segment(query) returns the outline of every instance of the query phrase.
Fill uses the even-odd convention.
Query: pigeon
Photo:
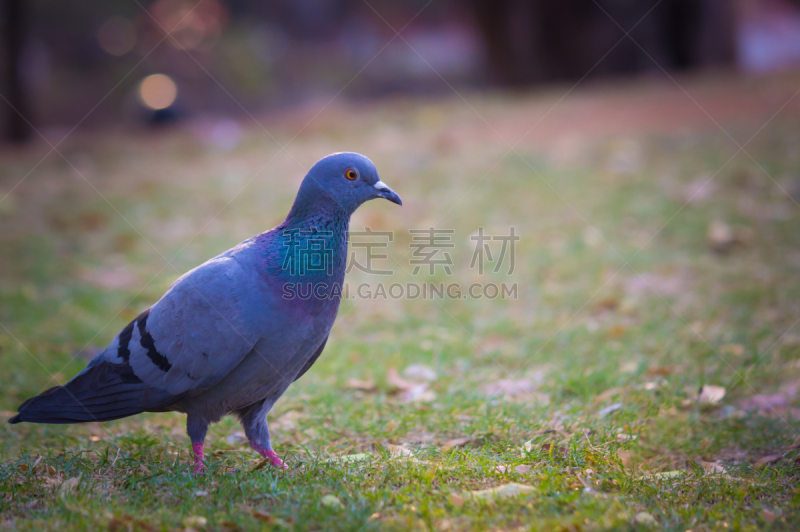
[[[231,413],[240,419],[251,448],[280,469],[288,468],[273,449],[266,414],[291,383],[303,376],[321,355],[337,314],[345,272],[350,215],[364,202],[380,197],[402,206],[401,198],[380,179],[375,165],[365,156],[355,153],[335,153],[316,162],[304,178],[287,218],[275,228],[244,241],[179,277],[159,300],[126,326],[86,368],[64,385],[51,388],[21,404],[9,423],[25,422],[63,424],[114,420],[145,412],[179,411],[186,414],[195,473],[205,472],[204,442],[208,426]]]

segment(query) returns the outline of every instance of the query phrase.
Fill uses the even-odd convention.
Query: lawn
[[[398,99],[360,104],[341,102],[253,120],[208,122],[154,131],[76,131],[51,154],[47,144],[0,151],[0,362],[0,420],[7,421],[21,401],[71,377],[128,322],[155,301],[182,272],[283,220],[305,171],[316,159],[333,151],[356,150],[374,159],[384,181],[403,197],[404,207],[370,201],[355,214],[351,229],[393,233],[371,266],[392,274],[378,275],[354,269],[347,275],[353,298],[343,301],[326,352],[276,405],[269,418],[275,449],[291,467],[283,473],[261,463],[232,418],[213,426],[208,437],[210,475],[192,475],[183,414],[148,414],[104,424],[57,426],[3,423],[0,455],[1,527],[22,530],[530,530],[795,530],[800,528],[800,100],[800,75],[750,79],[721,78],[631,83],[575,89],[556,87],[534,94],[472,94],[420,101]],[[415,228],[450,231],[436,257],[450,263],[416,268]],[[463,292],[433,298],[381,296],[380,287],[457,283]],[[473,261],[479,229],[496,238],[516,233],[513,262],[502,240],[491,240],[482,273]],[[463,297],[471,284],[515,287],[516,292],[499,297]],[[365,246],[352,248],[361,264]]]

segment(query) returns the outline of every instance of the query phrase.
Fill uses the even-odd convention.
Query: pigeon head
[[[402,206],[401,198],[384,183],[380,179],[376,168],[370,159],[357,153],[343,152],[326,156],[313,165],[302,182],[291,213],[298,214],[325,206],[350,215],[363,203],[374,198],[383,198]]]

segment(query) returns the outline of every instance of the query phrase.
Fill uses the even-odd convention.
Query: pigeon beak
[[[402,201],[398,194],[397,194],[386,184],[379,180],[372,186],[379,192],[379,196],[392,202],[398,205],[402,206]]]

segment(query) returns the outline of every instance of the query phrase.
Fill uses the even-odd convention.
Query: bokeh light
[[[115,56],[121,56],[126,54],[132,50],[137,41],[137,36],[135,27],[128,19],[118,16],[114,16],[102,24],[97,33],[97,39],[100,46],[105,52]]]
[[[142,103],[149,108],[155,110],[165,109],[171,106],[174,102],[177,96],[177,87],[174,81],[168,76],[164,74],[153,74],[143,79],[140,85],[139,94]]]

